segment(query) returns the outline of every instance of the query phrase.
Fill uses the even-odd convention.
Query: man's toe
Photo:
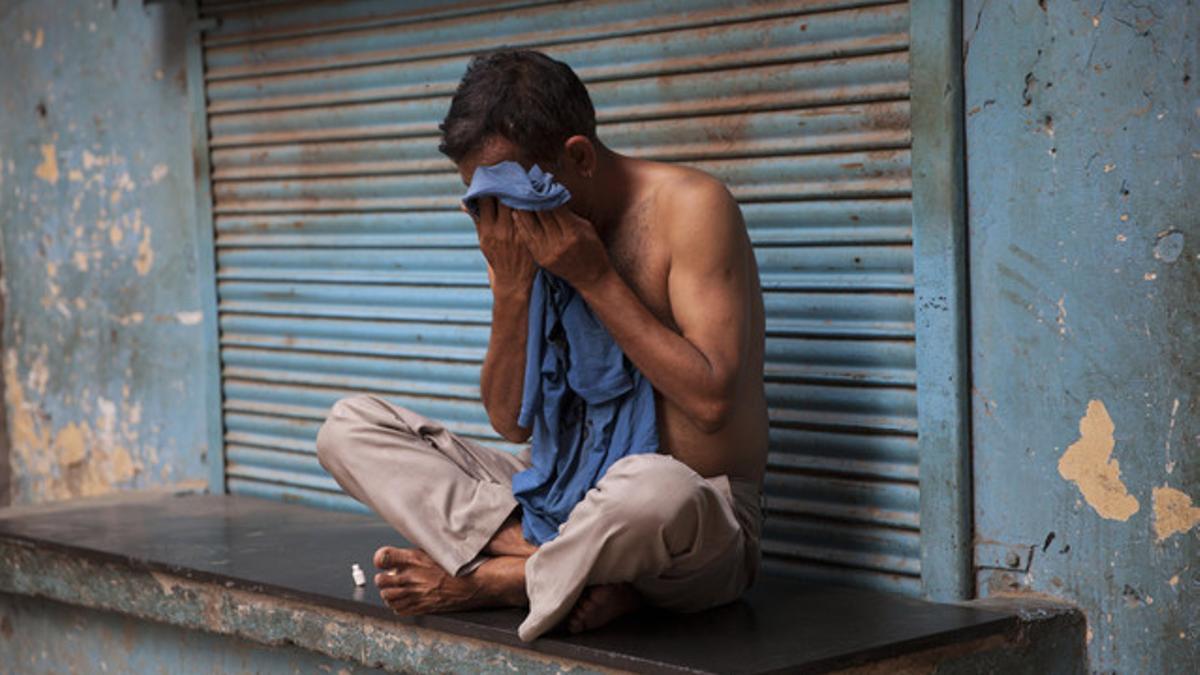
[[[381,546],[375,553],[373,557],[373,563],[377,568],[384,569],[392,567],[399,563],[403,556],[403,549],[391,546]]]

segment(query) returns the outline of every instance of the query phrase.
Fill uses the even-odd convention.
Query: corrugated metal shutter
[[[729,3],[725,0],[470,3],[365,1],[341,3],[203,3],[202,12],[220,22],[204,39],[212,163],[228,488],[233,492],[350,506],[315,461],[313,439],[324,414],[337,397],[371,391],[444,421],[469,437],[496,441],[478,401],[478,372],[487,341],[490,298],[473,228],[456,209],[462,186],[451,165],[436,152],[436,128],[470,53],[501,45],[537,47],[571,64],[588,84],[597,105],[601,137],[621,153],[699,166],[726,181],[740,200],[758,255],[768,311],[767,376],[772,423],[766,563],[772,571],[917,593],[920,574],[908,112],[907,3],[823,0]]]

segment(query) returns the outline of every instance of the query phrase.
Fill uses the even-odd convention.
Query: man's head
[[[598,142],[595,135],[595,112],[586,88],[570,67],[539,52],[526,50],[500,50],[477,56],[471,60],[452,100],[448,113],[440,126],[442,139],[438,149],[456,164],[465,184],[469,182],[476,166],[493,164],[514,159],[527,168],[534,164],[554,173],[579,201],[587,202],[585,181],[594,172]],[[572,203],[577,208],[585,204]]]

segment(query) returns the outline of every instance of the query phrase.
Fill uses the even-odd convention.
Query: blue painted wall
[[[344,675],[388,672],[381,669],[367,668],[291,646],[270,646],[232,637],[143,620],[131,616],[66,605],[44,599],[0,594],[0,660],[5,672],[48,673],[333,673]]]
[[[203,479],[206,446],[200,288],[195,263],[195,223],[190,121],[184,53],[185,24],[180,3],[104,2],[0,2],[0,220],[4,280],[3,367],[13,502],[31,503]]]
[[[976,546],[980,595],[1040,593],[1078,602],[1088,617],[1091,667],[1101,672],[1140,673],[1189,672],[1200,659],[1200,570],[1197,565],[1200,415],[1200,215],[1195,205],[1200,183],[1200,6],[1188,0],[1141,2],[1122,0],[969,0],[964,14],[973,389],[973,437]]]

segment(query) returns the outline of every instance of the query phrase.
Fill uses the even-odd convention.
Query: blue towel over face
[[[554,209],[568,202],[571,196],[566,188],[553,180],[553,174],[544,172],[535,164],[528,172],[516,161],[505,161],[495,165],[479,167],[474,172],[470,186],[462,201],[470,213],[475,216],[479,215],[478,200],[484,197],[494,197],[512,209],[535,211]]]
[[[568,283],[541,268],[536,274],[531,291],[522,403],[518,421],[521,426],[532,427],[531,467],[513,476],[513,494],[523,510],[523,530],[525,538],[538,546],[555,538],[571,511],[614,462],[627,455],[659,451],[653,386],[632,364],[583,299]],[[477,169],[463,204],[474,197],[494,196],[511,207],[526,210],[541,210],[559,207],[571,197],[567,191],[535,166],[524,178],[515,176],[510,165],[525,173],[515,161]],[[527,188],[537,182],[538,199],[531,199]]]

